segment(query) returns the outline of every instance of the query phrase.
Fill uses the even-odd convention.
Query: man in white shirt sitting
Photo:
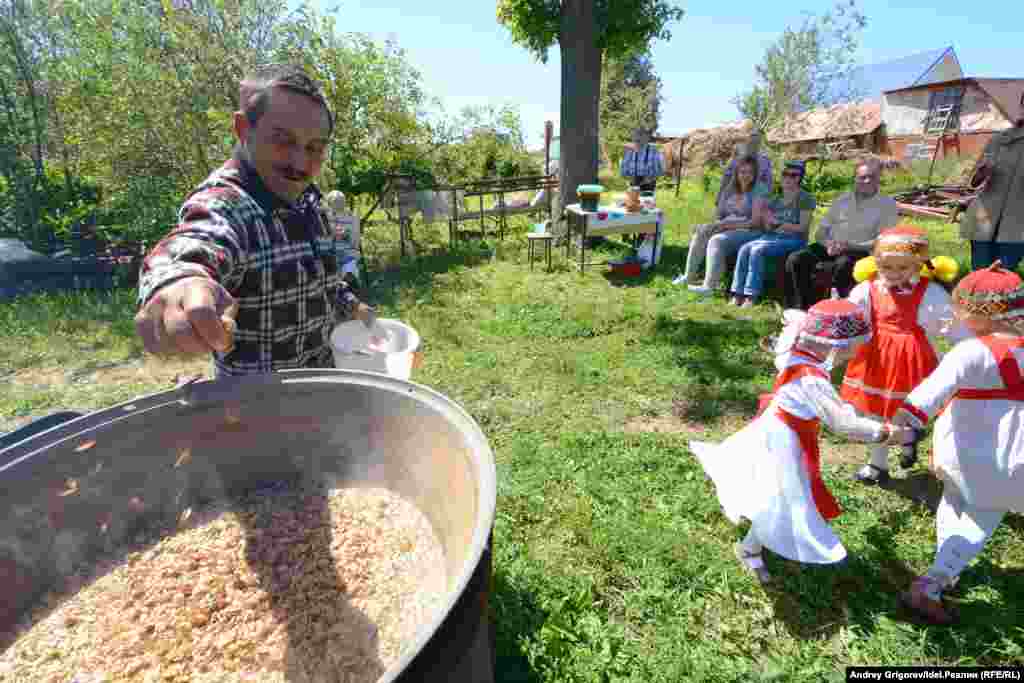
[[[789,255],[786,262],[786,282],[785,307],[806,310],[818,301],[814,285],[815,272],[820,263],[828,264],[832,271],[832,286],[842,297],[846,297],[854,286],[853,269],[857,261],[869,255],[880,232],[898,223],[898,209],[895,200],[879,193],[881,163],[873,157],[864,157],[856,165],[855,191],[841,195],[833,202],[818,228],[815,243]]]

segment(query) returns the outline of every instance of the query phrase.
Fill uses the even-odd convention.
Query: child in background
[[[920,428],[941,411],[935,426],[932,465],[944,487],[936,515],[937,548],[934,563],[926,574],[917,578],[902,598],[909,607],[933,623],[948,624],[955,619],[941,601],[942,592],[954,585],[969,562],[979,554],[1007,511],[1024,512],[1024,314],[1024,283],[1017,274],[1001,268],[998,261],[988,269],[974,272],[963,279],[952,293],[956,316],[978,337],[957,345],[944,357],[936,371],[911,392],[893,421]]]
[[[950,325],[953,315],[950,296],[944,287],[932,280],[937,277],[950,281],[956,276],[957,264],[946,256],[930,260],[927,234],[922,229],[900,224],[882,232],[876,242],[873,255],[857,263],[854,275],[860,282],[850,293],[849,300],[863,308],[870,316],[873,332],[872,341],[861,347],[846,369],[840,395],[862,413],[884,420],[891,419],[907,395],[939,365],[933,338],[942,335],[955,342],[971,335],[961,324]],[[889,447],[885,444],[868,445],[869,462],[853,475],[860,483],[883,485],[889,481],[888,455]],[[916,463],[916,449],[905,449],[900,464],[905,469]]]
[[[763,584],[771,580],[762,558],[763,547],[792,560],[811,563],[835,563],[845,558],[846,551],[826,521],[835,517],[841,510],[821,479],[818,445],[820,422],[824,421],[829,428],[861,441],[903,443],[911,438],[914,430],[859,416],[853,407],[843,403],[830,382],[829,371],[833,364],[850,358],[854,350],[870,338],[870,323],[861,308],[845,300],[825,300],[813,306],[807,313],[791,314],[779,342],[775,388],[767,409],[746,427],[720,444],[693,442],[689,445],[714,483],[725,515],[736,525],[744,518],[752,522],[748,535],[733,548],[738,558]]]

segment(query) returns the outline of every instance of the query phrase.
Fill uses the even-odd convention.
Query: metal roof
[[[877,98],[882,92],[909,87],[923,83],[928,73],[950,52],[956,60],[952,46],[911,55],[891,61],[858,67],[852,71],[849,85],[858,98]]]

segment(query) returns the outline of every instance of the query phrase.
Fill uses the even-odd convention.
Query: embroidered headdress
[[[898,225],[882,231],[875,243],[874,254],[877,258],[886,255],[900,255],[913,256],[924,260],[928,259],[929,243],[927,234],[923,229],[909,225]]]
[[[953,282],[959,271],[959,265],[955,260],[947,256],[939,256],[929,259],[929,239],[926,231],[915,226],[902,224],[884,230],[876,240],[872,255],[858,261],[854,269],[854,279],[859,282],[873,278],[877,273],[877,258],[892,255],[911,256],[922,260],[921,277],[933,278],[946,283]]]
[[[970,273],[955,288],[952,297],[954,305],[966,313],[971,315],[1007,323],[1017,328],[1024,328],[1024,282],[1017,274],[1002,267],[1000,262],[996,261],[991,267]]]
[[[819,302],[810,308],[802,322],[798,339],[805,339],[837,348],[843,348],[871,339],[871,327],[870,322],[862,308],[846,300],[840,299],[829,299]]]

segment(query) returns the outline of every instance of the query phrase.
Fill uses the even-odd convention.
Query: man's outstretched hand
[[[235,325],[234,317],[237,313],[237,302],[221,285],[209,279],[201,277],[190,277],[175,282],[161,289],[139,312],[135,318],[136,329],[143,342],[147,352],[157,355],[194,355],[215,351],[226,352],[232,348]]]

